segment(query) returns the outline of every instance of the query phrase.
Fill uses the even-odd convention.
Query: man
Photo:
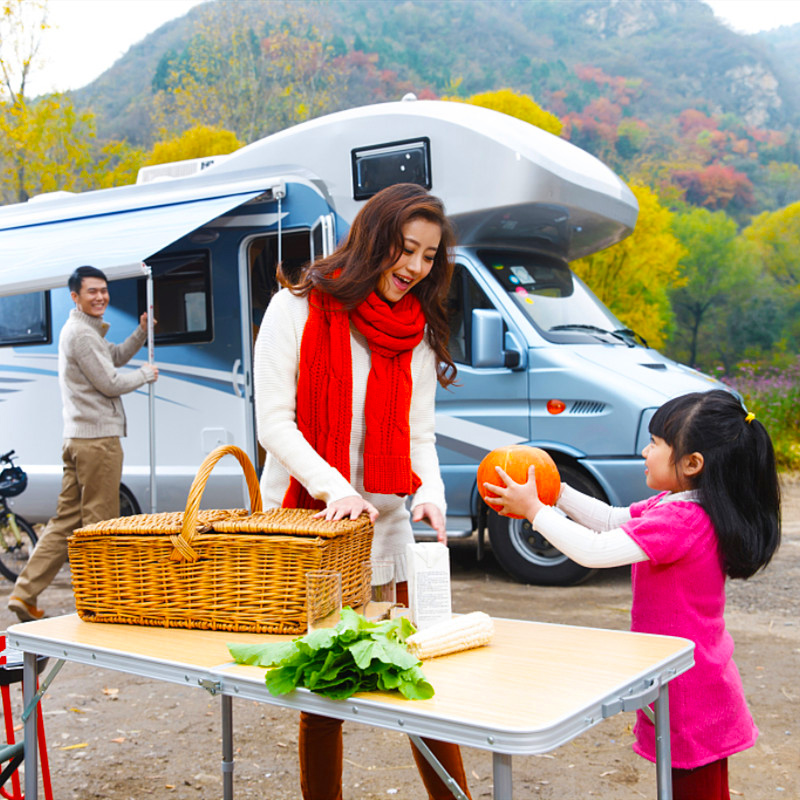
[[[23,621],[39,619],[45,614],[37,605],[37,597],[53,580],[67,557],[67,537],[78,527],[119,516],[119,488],[122,474],[123,454],[119,437],[126,436],[126,422],[121,396],[157,379],[158,369],[146,364],[136,370],[121,372],[117,369],[128,362],[146,341],[147,314],[141,314],[139,327],[121,344],[115,345],[104,340],[109,325],[102,319],[109,302],[107,279],[103,272],[91,266],[82,266],[75,270],[67,282],[75,306],[62,329],[59,340],[59,382],[63,405],[63,476],[56,514],[48,523],[28,562],[16,582],[7,606]]]

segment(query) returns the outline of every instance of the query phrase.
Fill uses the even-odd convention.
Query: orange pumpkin
[[[533,465],[536,469],[536,484],[540,501],[548,505],[554,505],[560,492],[561,481],[557,466],[549,454],[540,448],[524,445],[511,445],[493,450],[485,456],[478,467],[477,478],[478,491],[484,500],[497,496],[486,490],[484,483],[502,486],[502,480],[494,468],[498,466],[502,469],[517,483],[526,483],[528,478],[528,468]],[[516,518],[521,518],[516,515],[507,515]]]

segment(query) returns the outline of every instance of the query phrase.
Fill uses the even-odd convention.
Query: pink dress
[[[632,564],[632,600],[631,627],[633,631],[683,637],[695,642],[694,667],[669,683],[669,702],[672,766],[681,769],[695,768],[729,756],[754,745],[758,730],[747,707],[740,675],[732,658],[734,643],[724,623],[725,577],[718,552],[717,539],[710,519],[699,504],[689,501],[660,502],[667,492],[631,505],[631,520],[623,524],[623,528],[648,556],[649,561]],[[635,730],[634,752],[655,762],[654,725],[639,710]]]

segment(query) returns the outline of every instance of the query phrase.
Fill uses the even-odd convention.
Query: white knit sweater
[[[268,454],[261,480],[261,488],[265,508],[280,506],[289,483],[290,474],[295,476],[311,495],[327,503],[355,494],[361,495],[379,510],[372,550],[373,558],[396,560],[399,581],[405,579],[404,556],[406,543],[413,541],[409,515],[403,498],[393,495],[367,493],[363,486],[363,449],[365,433],[364,408],[371,353],[364,337],[351,327],[351,342],[353,389],[352,401],[353,415],[350,445],[350,481],[318,455],[296,427],[296,388],[302,336],[308,316],[308,301],[284,289],[277,293],[268,306],[256,341],[254,361],[254,385],[258,439]],[[436,384],[436,356],[424,339],[413,351],[411,366],[413,384],[410,417],[412,467],[423,482],[412,501],[412,507],[424,503],[433,503],[446,513],[444,490],[435,447],[434,412]]]
[[[116,369],[128,362],[146,342],[146,335],[138,325],[127,339],[119,345],[104,340],[110,325],[101,319],[73,309],[61,332],[59,340],[59,381],[63,404],[64,438],[97,438],[126,435],[126,421],[121,395],[133,391],[155,378],[150,365],[143,365],[135,370],[122,372]]]

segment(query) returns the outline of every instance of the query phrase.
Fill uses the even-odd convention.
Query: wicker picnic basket
[[[222,446],[213,451],[202,463],[189,492],[185,512],[149,514],[113,519],[77,529],[69,539],[69,555],[77,612],[85,621],[267,633],[302,634],[306,628],[305,572],[319,569],[341,572],[343,605],[357,606],[365,595],[369,578],[362,565],[369,560],[373,529],[367,516],[333,522],[312,519],[314,511],[299,509],[274,509],[262,511],[257,475],[245,452],[234,446]],[[248,486],[252,514],[243,509],[199,510],[199,505],[205,485],[215,464],[228,453],[236,457],[243,469]]]

